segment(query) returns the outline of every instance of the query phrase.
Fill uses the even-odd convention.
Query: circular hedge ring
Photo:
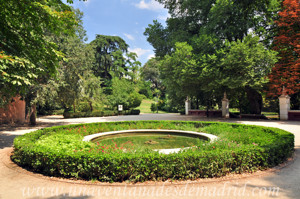
[[[218,177],[231,173],[241,173],[262,170],[275,166],[287,160],[292,154],[294,150],[294,134],[275,128],[227,123],[209,122],[156,121],[129,121],[127,122],[120,122],[98,123],[62,126],[47,128],[17,137],[14,141],[14,151],[11,158],[18,165],[46,175],[90,180],[95,179],[105,182],[120,182],[125,181],[140,182],[149,180],[190,179]],[[164,154],[148,149],[142,149],[126,150],[126,146],[108,145],[83,141],[84,136],[104,132],[126,130],[131,129],[163,129],[202,132],[215,135],[220,138],[214,142],[206,142],[191,148],[183,150],[178,153]]]

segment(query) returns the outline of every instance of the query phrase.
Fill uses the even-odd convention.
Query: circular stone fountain
[[[214,135],[205,133],[190,131],[173,130],[157,129],[135,129],[133,130],[112,131],[108,132],[100,133],[89,135],[84,137],[83,141],[92,141],[96,139],[102,138],[104,139],[108,137],[116,136],[117,137],[127,135],[131,136],[129,135],[135,134],[133,135],[153,134],[158,133],[168,135],[177,135],[189,137],[198,138],[205,140],[209,140],[210,142],[214,142],[218,137]],[[187,147],[183,148],[179,148],[161,149],[154,149],[154,150],[164,154],[176,153],[184,149],[190,148],[191,147]]]

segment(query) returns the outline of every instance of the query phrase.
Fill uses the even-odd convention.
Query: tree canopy
[[[1,104],[17,94],[24,95],[29,85],[34,84],[39,77],[45,74],[55,76],[59,60],[64,56],[57,48],[57,45],[46,37],[47,35],[74,34],[74,27],[77,23],[75,19],[75,14],[72,12],[71,7],[59,1],[49,0],[34,0],[30,1],[22,0],[1,0],[0,7],[0,24],[1,28],[0,33],[0,84]],[[69,4],[73,2],[68,0]]]
[[[161,81],[159,67],[159,60],[156,59],[156,58],[152,58],[148,60],[141,69],[141,75],[144,81],[149,81],[152,83],[152,87],[154,88],[158,88],[161,87]]]
[[[280,0],[245,1],[225,0],[206,0],[202,1],[190,0],[177,1],[173,0],[157,0],[168,8],[171,17],[167,19],[167,23],[166,27],[155,21],[146,28],[145,33],[150,44],[154,47],[157,58],[162,60],[160,68],[163,80],[169,94],[173,98],[184,99],[184,95],[189,95],[192,99],[196,99],[198,104],[199,96],[201,100],[213,99],[209,96],[219,96],[225,91],[229,93],[237,89],[242,93],[246,93],[251,107],[251,113],[260,113],[262,100],[261,92],[268,81],[267,77],[276,61],[276,53],[268,49],[272,41],[274,33],[275,27],[274,21],[280,8]]]
[[[270,80],[269,89],[269,96],[278,96],[282,94],[283,87],[285,87],[286,94],[292,94],[300,92],[300,5],[299,1],[295,0],[285,0],[283,2],[282,9],[279,13],[279,19],[275,22],[278,27],[278,31],[276,36],[274,40],[273,49],[279,53],[280,58],[278,62],[272,70],[272,72],[269,76]]]
[[[108,79],[112,79],[113,72],[117,73],[119,72],[121,76],[124,75],[125,71],[124,72],[125,66],[125,60],[122,53],[126,53],[128,50],[128,45],[122,38],[117,36],[113,36],[97,35],[95,40],[94,40],[90,43],[94,49],[95,51],[95,62],[93,68],[95,75],[100,77],[104,80]]]
[[[253,1],[249,0],[245,1],[227,0],[185,0],[181,1],[169,0],[156,0],[169,9],[171,17],[167,19],[167,26],[163,27],[158,21],[155,21],[147,27],[144,33],[147,37],[148,42],[154,47],[156,56],[161,57],[172,52],[176,42],[187,42],[195,48],[193,40],[202,35],[209,35],[222,41],[226,40],[233,41],[241,40],[251,31],[256,33],[267,46],[271,43],[274,32],[274,20],[280,8],[280,0],[263,0]]]

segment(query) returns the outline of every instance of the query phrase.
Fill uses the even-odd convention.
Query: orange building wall
[[[20,97],[14,97],[14,102],[10,103],[10,104],[3,108],[0,108],[0,124],[3,123],[24,123],[25,121],[25,101],[21,100],[20,101]]]

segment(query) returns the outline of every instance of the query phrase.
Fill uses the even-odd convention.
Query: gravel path
[[[182,116],[175,114],[146,114],[138,116],[121,116],[97,118],[88,118],[64,119],[60,116],[50,116],[39,118],[37,127],[28,127],[17,126],[13,127],[5,126],[0,126],[0,199],[27,198],[35,199],[39,198],[58,199],[65,198],[69,199],[78,198],[82,199],[99,198],[183,198],[291,198],[300,198],[300,122],[265,121],[222,119],[211,119],[188,116]],[[295,155],[294,160],[288,162],[280,167],[252,174],[234,175],[222,178],[214,179],[203,179],[195,181],[171,182],[153,182],[134,184],[116,184],[76,181],[47,177],[29,172],[17,166],[11,162],[9,157],[12,150],[13,139],[17,136],[42,128],[52,126],[82,123],[122,121],[129,121],[132,120],[158,120],[219,121],[267,126],[280,128],[291,132],[295,134]]]

